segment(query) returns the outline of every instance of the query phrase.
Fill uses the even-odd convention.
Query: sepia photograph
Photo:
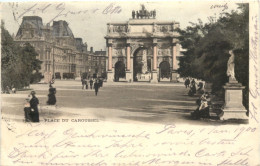
[[[255,166],[260,165],[259,156],[259,95],[259,1],[201,1],[83,1],[79,2],[61,1],[37,2],[30,1],[26,2],[0,2],[1,30],[1,159],[0,165],[7,166],[25,165],[40,166],[64,165],[73,166],[108,166],[187,165],[192,166],[209,165],[226,166],[230,165]]]

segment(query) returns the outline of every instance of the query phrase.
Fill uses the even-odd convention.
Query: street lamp
[[[55,79],[55,63],[54,52],[55,46],[55,42],[53,42],[53,79]]]

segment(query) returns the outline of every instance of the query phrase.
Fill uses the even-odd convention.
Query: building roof
[[[102,56],[106,55],[106,51],[101,51],[103,50],[99,51],[95,51],[94,55],[98,56]]]
[[[53,36],[60,37],[73,37],[74,39],[74,36],[71,29],[69,27],[67,22],[63,20],[58,20],[60,21],[53,21]]]
[[[42,18],[38,16],[24,16],[20,27],[18,31],[16,37],[17,35],[17,37],[22,35],[22,29],[24,28],[31,29],[35,29],[35,31],[38,36],[42,36],[42,28],[44,27],[42,22]]]

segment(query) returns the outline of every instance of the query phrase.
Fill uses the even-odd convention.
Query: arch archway
[[[160,63],[159,68],[159,81],[162,81],[160,80],[165,79],[170,80],[171,76],[171,74],[170,63],[168,61],[164,61]]]
[[[118,82],[120,78],[125,78],[125,65],[122,61],[118,61],[117,63],[116,61],[115,68],[115,73],[114,78],[115,82]]]
[[[136,49],[133,55],[133,80],[136,81],[140,81],[140,78],[138,80],[138,75],[140,76],[140,74],[146,74],[151,72],[151,57],[148,53],[148,48],[144,47],[138,47],[140,48]],[[149,79],[143,78],[142,81],[149,81]]]

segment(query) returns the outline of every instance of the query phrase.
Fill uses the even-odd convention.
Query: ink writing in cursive
[[[14,14],[14,18],[19,19],[26,15],[32,14],[36,15],[37,14],[44,14],[50,12],[54,13],[56,15],[47,22],[50,23],[55,20],[62,18],[60,17],[65,17],[73,15],[95,14],[99,12],[106,15],[109,14],[117,14],[121,13],[122,9],[121,6],[116,5],[115,3],[111,3],[107,6],[103,8],[94,7],[90,9],[88,8],[84,10],[82,10],[74,11],[66,8],[66,3],[62,2],[63,3],[54,4],[50,3],[44,4],[35,3],[29,7],[25,9],[24,10],[22,13],[18,14],[17,15],[15,11]]]

